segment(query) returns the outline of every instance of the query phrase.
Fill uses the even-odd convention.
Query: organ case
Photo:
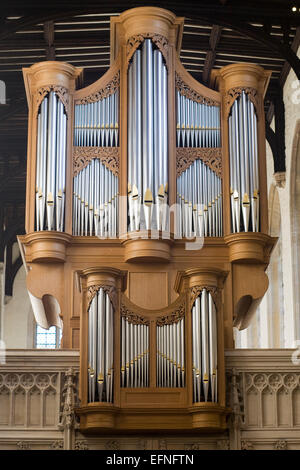
[[[82,71],[64,62],[42,62],[24,70],[29,109],[26,235],[19,237],[27,269],[27,284],[37,321],[58,325],[58,315],[63,321],[63,348],[80,347],[80,406],[77,411],[82,432],[129,431],[218,431],[226,428],[226,418],[230,412],[225,403],[224,349],[233,347],[233,325],[241,329],[246,327],[269,284],[265,272],[274,240],[268,235],[263,98],[270,74],[258,66],[250,64],[234,64],[212,72],[212,82],[219,91],[202,86],[184,68],[178,59],[184,20],[161,8],[142,7],[125,12],[111,20],[111,67],[99,80],[86,88],[75,89]]]

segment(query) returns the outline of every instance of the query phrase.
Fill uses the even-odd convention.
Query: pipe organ
[[[63,348],[80,348],[80,406],[77,410],[82,433],[123,432],[217,432],[225,429],[230,409],[226,406],[224,349],[233,348],[233,327],[246,328],[269,283],[265,272],[275,240],[268,233],[263,97],[271,74],[255,64],[234,64],[212,71],[210,89],[197,81],[184,69],[179,59],[184,20],[161,8],[140,7],[111,18],[111,65],[108,71],[94,83],[84,88],[76,88],[82,70],[64,62],[48,61],[38,63],[23,71],[29,108],[26,214],[26,235],[18,237],[27,273],[27,285],[37,322],[45,315],[48,324],[54,324],[59,309],[63,325]]]

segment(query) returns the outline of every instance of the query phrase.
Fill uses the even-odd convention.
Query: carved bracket
[[[126,54],[127,58],[127,64],[128,64],[134,53],[138,48],[143,41],[147,38],[151,38],[154,43],[158,48],[162,54],[166,62],[167,68],[169,63],[169,43],[166,37],[162,35],[154,33],[149,32],[147,33],[142,33],[131,37],[127,40],[127,44],[126,48],[127,48]]]
[[[176,174],[178,178],[195,160],[200,159],[213,171],[221,178],[222,176],[222,148],[204,148],[182,147],[177,147],[176,150]]]
[[[195,286],[190,289],[190,305],[192,306],[194,303],[196,299],[201,293],[205,288],[211,295],[217,309],[218,309],[219,297],[220,292],[218,288],[216,287],[202,285],[200,286]]]
[[[34,98],[33,110],[33,114],[34,118],[37,118],[38,111],[41,103],[47,94],[53,91],[56,93],[64,105],[65,110],[68,117],[69,117],[69,96],[68,91],[65,87],[61,86],[51,85],[47,85],[49,86],[44,86],[39,88],[36,92]]]
[[[260,116],[260,98],[258,92],[255,88],[251,87],[236,87],[229,89],[226,93],[224,97],[225,101],[225,114],[226,118],[227,118],[230,112],[232,106],[236,99],[241,95],[243,91],[247,94],[249,98],[252,102],[256,110],[257,116],[259,120]]]
[[[148,320],[141,316],[131,311],[126,305],[122,304],[121,305],[121,309],[120,311],[121,317],[125,317],[128,322],[134,324],[138,325],[139,324],[149,325],[150,324],[149,320]]]
[[[100,101],[115,93],[119,88],[120,84],[120,72],[117,72],[117,73],[112,79],[110,82],[108,82],[106,86],[91,94],[86,97],[83,98],[75,101],[76,104],[86,104]]]
[[[183,95],[189,99],[196,102],[210,106],[220,106],[220,103],[210,98],[204,96],[198,93],[187,85],[177,72],[175,72],[175,86],[181,95]]]
[[[95,158],[99,159],[115,176],[119,176],[119,169],[120,151],[119,147],[73,147],[73,176],[75,176],[82,170]]]
[[[93,299],[100,289],[102,287],[104,291],[109,297],[115,311],[117,308],[117,292],[115,288],[111,286],[103,285],[93,285],[89,287],[88,288],[87,293],[88,303],[87,310],[89,310],[91,303]]]

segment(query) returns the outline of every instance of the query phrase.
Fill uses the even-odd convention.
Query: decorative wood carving
[[[73,176],[75,176],[82,170],[95,158],[99,159],[115,176],[119,176],[119,169],[120,151],[119,147],[73,147]]]
[[[196,102],[210,106],[220,106],[220,103],[212,99],[199,94],[188,85],[187,85],[177,72],[175,72],[175,86],[181,95],[183,95],[189,99]]]
[[[118,72],[106,86],[82,99],[76,100],[75,104],[86,104],[100,101],[115,93],[118,89],[120,85],[120,72]]]
[[[87,310],[89,310],[91,303],[93,299],[100,289],[101,288],[103,288],[104,292],[109,295],[110,301],[111,301],[114,308],[116,311],[117,305],[117,292],[115,288],[111,286],[103,285],[99,284],[101,285],[95,285],[88,287],[87,294],[88,303]]]
[[[141,316],[135,313],[126,306],[127,305],[121,304],[121,308],[120,311],[121,317],[125,317],[128,322],[130,323],[137,324],[135,325],[140,324],[149,325],[150,321]]]
[[[195,160],[200,159],[213,171],[221,178],[222,176],[222,148],[204,148],[182,147],[176,147],[176,174],[178,178]]]
[[[154,33],[149,32],[147,33],[143,33],[130,37],[127,42],[127,65],[134,53],[143,41],[147,38],[151,38],[154,43],[158,48],[165,58],[166,64],[168,67],[169,53],[169,44],[167,38],[162,35]]]
[[[47,85],[49,86],[44,86],[39,88],[36,93],[35,96],[34,104],[33,109],[33,113],[35,118],[37,117],[38,111],[41,103],[47,94],[53,91],[56,93],[64,105],[65,110],[68,117],[69,117],[69,96],[68,91],[65,87],[61,86],[51,85]]]
[[[202,285],[200,286],[195,286],[190,289],[190,301],[191,305],[193,305],[196,299],[201,293],[204,289],[210,293],[215,304],[216,308],[218,308],[219,294],[219,289],[216,287]]]
[[[230,89],[226,92],[226,93],[224,97],[225,107],[225,112],[226,118],[229,114],[232,106],[235,100],[241,95],[243,91],[247,94],[249,98],[252,102],[256,110],[257,116],[259,120],[260,114],[259,112],[260,108],[260,99],[258,91],[255,88],[251,87],[235,87]]]
[[[183,304],[179,306],[176,310],[169,315],[166,315],[161,317],[157,319],[157,322],[156,322],[158,326],[161,326],[169,324],[178,323],[185,315],[185,305],[183,302]]]

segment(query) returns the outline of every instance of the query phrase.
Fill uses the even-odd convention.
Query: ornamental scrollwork
[[[158,48],[164,57],[164,58],[168,67],[169,53],[169,43],[166,37],[162,35],[154,33],[149,32],[147,33],[143,33],[130,37],[127,41],[127,64],[128,64],[134,53],[138,48],[143,41],[148,38],[151,38],[153,42]]]
[[[274,444],[273,448],[275,449],[273,450],[286,450],[288,449],[288,445],[286,440],[277,440]]]
[[[175,323],[178,323],[185,315],[185,304],[183,303],[173,312],[171,314],[160,317],[157,320],[157,326],[161,326],[168,325]]]
[[[121,317],[123,317],[128,321],[126,322],[131,323],[137,325],[149,325],[149,320],[146,319],[140,315],[135,313],[129,309],[126,305],[122,304],[121,303],[121,307],[120,311]]]
[[[201,285],[202,286],[195,286],[190,289],[190,301],[191,305],[193,305],[196,299],[201,293],[204,289],[211,294],[211,295],[216,307],[218,306],[219,296],[219,291],[218,287]]]
[[[256,110],[257,115],[259,120],[259,118],[260,100],[258,91],[255,88],[251,87],[235,87],[228,90],[227,91],[225,95],[225,110],[226,116],[228,116],[230,112],[232,106],[236,99],[241,95],[243,91],[247,94],[249,98],[252,102]]]
[[[241,450],[254,450],[254,448],[253,443],[249,441],[244,440],[242,441],[241,442]]]
[[[73,147],[73,175],[75,176],[86,167],[92,160],[96,158],[100,160],[116,177],[119,173],[119,159],[120,161],[119,154],[120,154],[119,147]]]
[[[112,95],[119,89],[120,85],[120,72],[118,72],[112,79],[112,80],[108,82],[106,86],[91,94],[81,99],[77,100],[76,99],[76,104],[86,104],[101,101],[111,95]]]
[[[62,391],[63,403],[62,411],[60,415],[60,421],[58,426],[60,430],[71,429],[78,429],[78,424],[76,420],[76,416],[74,410],[76,404],[77,394],[77,373],[70,367],[65,374],[65,381],[64,386]]]
[[[203,104],[210,106],[220,106],[219,102],[208,97],[204,96],[200,94],[194,90],[187,84],[184,81],[176,71],[175,76],[175,86],[181,95],[183,95],[187,98],[195,102]]]
[[[120,444],[118,440],[108,440],[105,444],[105,449],[108,450],[120,450]]]
[[[61,86],[51,85],[47,85],[49,86],[44,86],[39,88],[36,93],[35,96],[34,107],[33,114],[36,119],[37,115],[40,105],[46,96],[46,95],[52,91],[54,91],[62,102],[64,106],[67,116],[69,116],[69,96],[68,91],[65,87]]]
[[[74,448],[74,450],[88,450],[88,446],[87,441],[81,440],[83,441],[77,440],[76,440]]]
[[[87,310],[89,310],[91,303],[95,296],[101,288],[103,289],[104,293],[108,295],[113,306],[116,311],[117,305],[117,292],[115,288],[116,287],[111,286],[98,284],[99,285],[93,285],[88,287],[87,293],[88,305]]]
[[[222,148],[203,148],[181,147],[177,147],[176,152],[176,174],[178,178],[196,159],[201,159],[205,165],[207,165],[210,169],[216,173],[218,177],[222,177]]]

